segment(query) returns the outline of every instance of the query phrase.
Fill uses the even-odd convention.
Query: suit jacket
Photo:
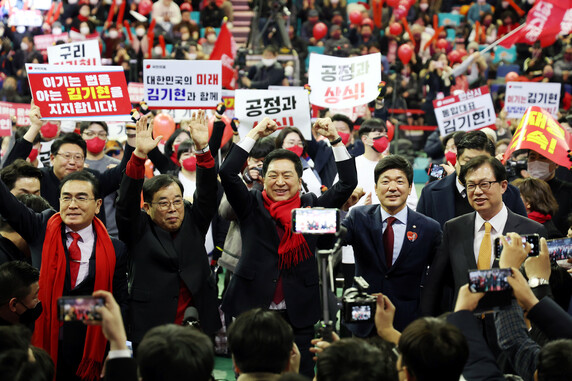
[[[85,169],[90,172],[98,179],[100,195],[102,198],[118,190],[122,175],[128,161],[134,149],[134,148],[127,144],[123,158],[120,164],[103,172],[89,169]],[[42,173],[41,186],[40,192],[42,197],[46,199],[55,210],[59,210],[59,191],[60,181],[54,173],[52,167],[43,167],[39,169]],[[10,164],[15,160],[19,158],[26,159],[32,148],[32,144],[24,139],[17,139],[5,163],[4,167]],[[105,208],[102,207],[98,216],[105,225]]]
[[[231,149],[220,171],[220,178],[228,200],[236,214],[240,225],[242,240],[242,254],[223,299],[222,309],[225,313],[236,316],[245,311],[257,307],[268,308],[272,301],[278,280],[281,276],[288,317],[293,326],[298,328],[310,326],[319,321],[321,313],[317,259],[313,256],[286,270],[280,270],[278,263],[279,259],[277,254],[280,241],[275,221],[265,207],[261,192],[257,190],[249,191],[238,175],[249,154],[244,149],[235,145]],[[319,198],[314,193],[308,193],[301,196],[301,207],[316,207],[339,208],[345,203],[357,185],[357,175],[353,158],[336,163],[341,180]],[[308,246],[314,254],[318,241],[318,235],[305,235]],[[321,240],[328,240],[332,237],[322,236]]]
[[[192,302],[198,310],[202,329],[208,334],[212,334],[220,328],[220,319],[217,308],[218,304],[216,284],[211,272],[204,244],[209,225],[217,209],[217,192],[216,169],[197,166],[197,189],[193,198],[194,203],[184,202],[185,214],[180,228],[174,237],[171,233],[157,226],[141,208],[139,201],[144,179],[132,179],[127,174],[123,177],[116,206],[116,216],[120,239],[127,244],[129,255],[129,303],[128,334],[133,343],[139,343],[147,331],[155,326],[175,322],[181,283],[187,287],[192,296]]]
[[[416,210],[418,212],[432,218],[440,223],[443,228],[445,223],[453,218],[458,216],[455,212],[455,198],[457,175],[453,174],[440,180],[427,184],[423,189]],[[527,213],[521,198],[519,190],[509,183],[507,189],[503,195],[503,201],[508,208],[515,213],[526,217]]]
[[[468,270],[477,268],[473,247],[475,218],[476,212],[472,212],[455,218],[445,224],[443,231],[443,239],[436,257],[433,262],[429,271],[427,282],[422,294],[421,307],[423,315],[437,316],[441,313],[439,305],[442,298],[442,293],[448,286],[454,290],[455,299],[459,288],[468,282]],[[545,228],[540,224],[530,219],[515,214],[508,209],[508,215],[503,234],[510,232],[515,232],[519,234],[538,234],[542,237],[546,237],[547,233]],[[449,301],[445,307],[446,311],[451,309],[453,301]],[[498,261],[494,261],[493,267],[498,267]]]
[[[119,358],[108,359],[105,366],[105,374],[104,381],[138,381],[137,364],[134,358],[128,357],[123,357]]]
[[[351,244],[354,250],[356,270],[356,276],[362,276],[369,284],[368,293],[382,293],[388,296],[396,308],[394,323],[397,330],[401,331],[411,322],[419,316],[419,308],[420,296],[427,267],[431,264],[441,240],[441,228],[437,222],[408,208],[406,232],[399,256],[393,265],[387,270],[383,242],[383,224],[380,205],[368,205],[353,208],[342,223],[348,229],[344,239],[346,244]],[[365,337],[369,335],[374,324],[352,324],[350,328],[355,335]],[[407,231],[416,234],[415,240],[407,238]]]

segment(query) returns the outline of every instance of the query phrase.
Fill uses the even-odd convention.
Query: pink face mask
[[[58,132],[58,127],[56,124],[52,123],[47,123],[42,126],[40,130],[41,134],[43,137],[48,139],[56,137],[56,136]]]
[[[106,142],[107,141],[96,136],[86,141],[87,149],[90,153],[97,154],[101,153],[103,150],[105,146]]]
[[[292,152],[294,152],[299,158],[302,155],[303,151],[304,148],[298,145],[297,145],[287,148],[286,149]]]
[[[376,152],[381,153],[382,153],[387,149],[389,145],[389,141],[387,137],[385,136],[380,136],[382,137],[374,138],[373,141],[373,148]]]
[[[190,156],[182,161],[182,165],[185,170],[193,172],[194,171],[196,171],[196,168],[197,160],[195,156]]]
[[[346,146],[350,139],[350,135],[351,134],[338,131],[338,135],[342,138],[342,143]]]
[[[36,159],[39,153],[39,150],[36,148],[32,148],[32,149],[28,157],[30,160],[30,162],[34,162]]]
[[[452,151],[448,151],[445,153],[445,157],[446,161],[450,163],[454,166],[456,163],[457,156],[456,158],[456,153]]]

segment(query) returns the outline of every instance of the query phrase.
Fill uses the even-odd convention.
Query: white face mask
[[[153,51],[155,56],[161,56],[162,54],[162,48],[159,46],[155,47],[154,46]]]
[[[99,0],[91,0],[89,1],[91,5],[95,5],[98,4]]]
[[[181,35],[181,39],[184,40],[188,40],[190,37],[190,33],[184,33]]]
[[[136,35],[140,37],[144,36],[145,34],[145,29],[141,28],[137,28],[139,29],[136,29]]]
[[[339,0],[330,0],[331,4],[338,4],[339,2]]]
[[[61,28],[56,27],[52,29],[52,34],[56,35],[60,35],[62,32]]]
[[[88,27],[81,27],[80,29],[80,33],[83,35],[88,35],[90,32],[90,28]]]
[[[426,11],[428,9],[429,5],[428,3],[421,3],[420,5],[419,3],[419,7],[422,11]]]
[[[284,73],[286,77],[290,77],[293,76],[294,72],[294,67],[292,66],[286,66],[284,69]]]
[[[189,53],[188,58],[191,60],[195,60],[197,56],[197,54],[195,53]]]
[[[78,0],[68,0],[68,4],[72,4],[71,5],[77,4]]]
[[[272,66],[276,63],[276,59],[267,59],[263,58],[261,61],[263,65],[263,66],[267,67],[271,67]]]
[[[509,3],[510,2],[504,1],[502,1],[501,4],[502,8],[505,9],[508,7]]]
[[[111,39],[115,39],[118,38],[118,31],[114,30],[110,30],[112,31],[109,31],[109,36]]]
[[[89,15],[89,10],[87,9],[83,9],[79,12],[80,16],[86,17],[86,19]]]
[[[21,42],[20,48],[22,49],[20,50],[26,51],[28,48],[29,47],[27,43],[23,42]]]
[[[210,34],[207,36],[207,40],[210,44],[211,43],[217,42],[216,41],[217,38],[215,34]]]
[[[550,164],[545,162],[538,161],[527,162],[527,171],[531,177],[536,178],[543,180],[547,180],[552,174],[549,169]]]

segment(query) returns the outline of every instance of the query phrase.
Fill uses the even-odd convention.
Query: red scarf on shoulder
[[[59,330],[63,323],[58,320],[57,301],[63,292],[66,273],[66,258],[64,244],[62,240],[62,230],[63,226],[60,213],[56,213],[48,221],[42,253],[42,263],[40,271],[39,288],[39,298],[42,302],[43,311],[35,324],[35,328],[32,340],[32,344],[45,350],[49,353],[57,368]],[[112,293],[112,285],[116,258],[114,248],[105,226],[98,218],[94,218],[93,223],[96,236],[95,279],[94,290],[106,290]],[[94,380],[99,379],[103,363],[107,341],[101,330],[101,326],[88,326],[82,360],[76,373],[83,380]]]
[[[533,211],[529,213],[528,214],[528,218],[532,219],[533,220],[542,224],[551,219],[552,219],[552,216],[549,214],[543,214],[537,211]]]
[[[310,257],[312,253],[309,248],[305,239],[302,234],[293,233],[291,229],[291,214],[292,210],[301,206],[300,194],[298,192],[290,199],[282,201],[272,201],[267,195],[265,189],[262,193],[264,201],[264,205],[274,220],[277,220],[283,226],[285,230],[278,248],[279,262],[280,269],[288,269],[306,259]]]

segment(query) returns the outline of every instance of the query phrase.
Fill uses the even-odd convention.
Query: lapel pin
[[[407,233],[407,237],[409,241],[414,242],[417,238],[418,236],[416,232],[408,231]]]

